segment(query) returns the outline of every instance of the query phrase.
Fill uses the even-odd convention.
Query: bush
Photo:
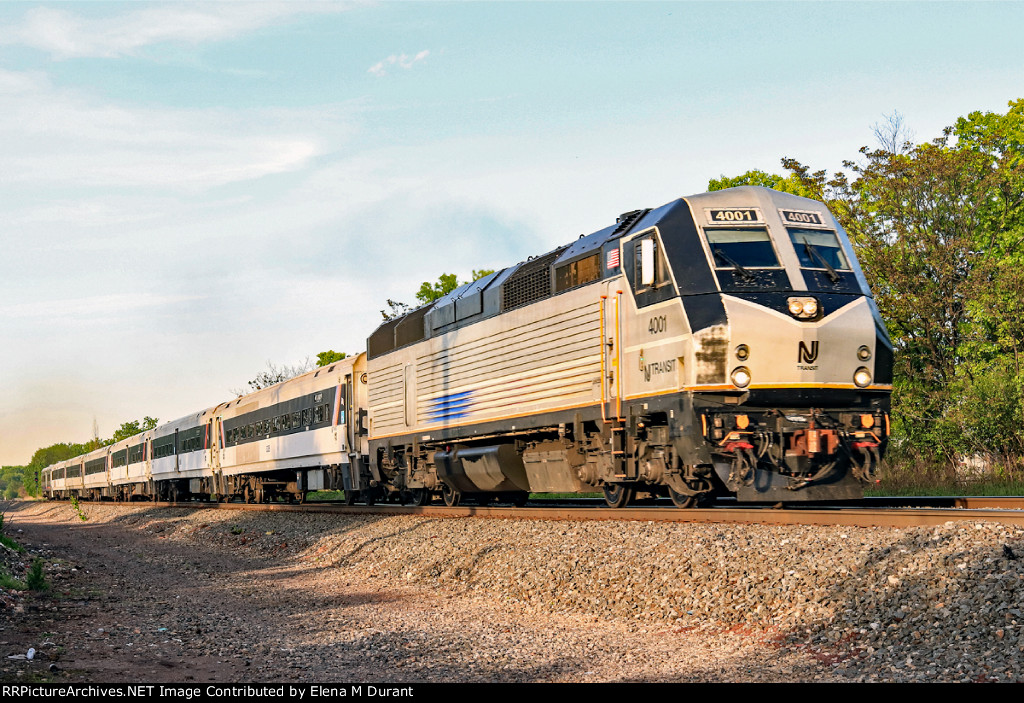
[[[43,571],[43,561],[37,558],[33,562],[26,577],[26,584],[29,589],[35,591],[45,591],[48,587],[45,575]]]

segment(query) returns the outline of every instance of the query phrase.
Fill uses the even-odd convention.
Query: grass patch
[[[26,583],[15,578],[5,573],[0,572],[0,588],[8,590],[24,591],[29,589]]]
[[[0,535],[0,544],[2,544],[6,547],[20,554],[24,554],[26,549],[6,535]]]
[[[326,491],[312,491],[306,493],[306,501],[338,501],[344,499],[344,491]]]
[[[966,462],[954,463],[947,459],[917,455],[897,454],[889,456],[878,476],[882,482],[864,492],[870,496],[958,496],[965,495],[988,496],[1015,496],[1024,495],[1024,470],[1020,458],[991,457],[985,462],[971,466]]]
[[[973,481],[960,481],[953,483],[940,483],[903,481],[890,485],[884,481],[873,488],[865,490],[865,495],[875,497],[899,496],[1024,496],[1024,483],[994,479],[990,481],[981,480]]]

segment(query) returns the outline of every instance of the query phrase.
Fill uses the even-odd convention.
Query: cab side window
[[[657,288],[669,282],[665,258],[655,233],[637,238],[634,243],[634,274],[633,281],[637,293],[653,288]]]

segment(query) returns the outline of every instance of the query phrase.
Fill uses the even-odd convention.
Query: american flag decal
[[[619,267],[620,257],[619,248],[614,249],[609,251],[607,255],[607,260],[606,269],[613,269]]]

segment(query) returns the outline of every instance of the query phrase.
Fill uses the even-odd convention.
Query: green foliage
[[[336,352],[332,350],[317,353],[317,358],[316,367],[322,367],[327,366],[333,363],[344,359],[347,357],[347,353],[343,352]]]
[[[960,119],[933,141],[915,145],[899,137],[902,126],[898,118],[891,119],[889,132],[875,128],[881,147],[860,149],[861,159],[844,163],[845,171],[828,176],[787,157],[782,163],[812,196],[826,202],[849,234],[892,337],[895,354],[892,459],[910,473],[924,466],[959,468],[981,463],[1002,472],[1016,472],[1024,446],[1024,378],[1021,357],[1024,329],[1024,101],[1017,100],[1004,115],[976,112]]]
[[[416,298],[422,306],[430,303],[446,295],[461,286],[489,275],[495,271],[489,269],[474,269],[470,280],[459,283],[455,274],[442,273],[436,282],[423,282],[419,290],[416,294]],[[389,311],[381,310],[382,317],[386,321],[391,320],[404,315],[412,309],[404,303],[388,299],[387,304]]]
[[[146,415],[141,422],[137,420],[123,423],[114,433],[110,440],[105,442],[105,444],[112,444],[128,438],[145,431],[155,428],[158,423],[158,419]]]
[[[409,312],[412,308],[406,304],[389,298],[386,302],[388,309],[387,311],[381,310],[382,317],[385,322],[402,316]]]
[[[0,571],[0,587],[6,590],[23,591],[27,590],[27,586],[24,582],[14,578],[5,572]]]
[[[27,574],[25,582],[28,589],[37,592],[47,590],[48,586],[45,575],[43,571],[43,561],[37,557],[33,562]]]
[[[24,467],[18,467],[11,466],[0,469],[0,493],[6,500],[13,500],[18,498],[21,493],[25,490],[25,476]]]
[[[36,496],[40,495],[39,484],[39,477],[42,470],[47,467],[58,462],[73,458],[93,450],[98,446],[91,441],[85,444],[71,443],[58,443],[39,449],[34,453],[30,462],[22,471],[24,486],[29,495]]]
[[[710,179],[708,186],[708,191],[715,191],[740,186],[760,186],[805,197],[814,197],[810,190],[795,175],[785,176],[768,173],[755,169],[735,177],[722,176],[718,179]]]
[[[24,554],[26,550],[22,546],[12,539],[2,533],[5,523],[6,516],[4,513],[0,513],[0,544],[20,554]]]
[[[433,283],[427,282],[423,282],[419,290],[416,294],[416,299],[422,304],[426,304],[436,300],[456,289],[459,285],[456,274],[440,274],[439,280]]]
[[[11,538],[5,535],[0,535],[0,544],[2,544],[8,548],[22,554],[27,550],[23,547]]]
[[[72,508],[75,512],[79,519],[84,522],[88,520],[88,518],[85,514],[80,505],[78,497],[73,494],[70,499],[70,503]]]

